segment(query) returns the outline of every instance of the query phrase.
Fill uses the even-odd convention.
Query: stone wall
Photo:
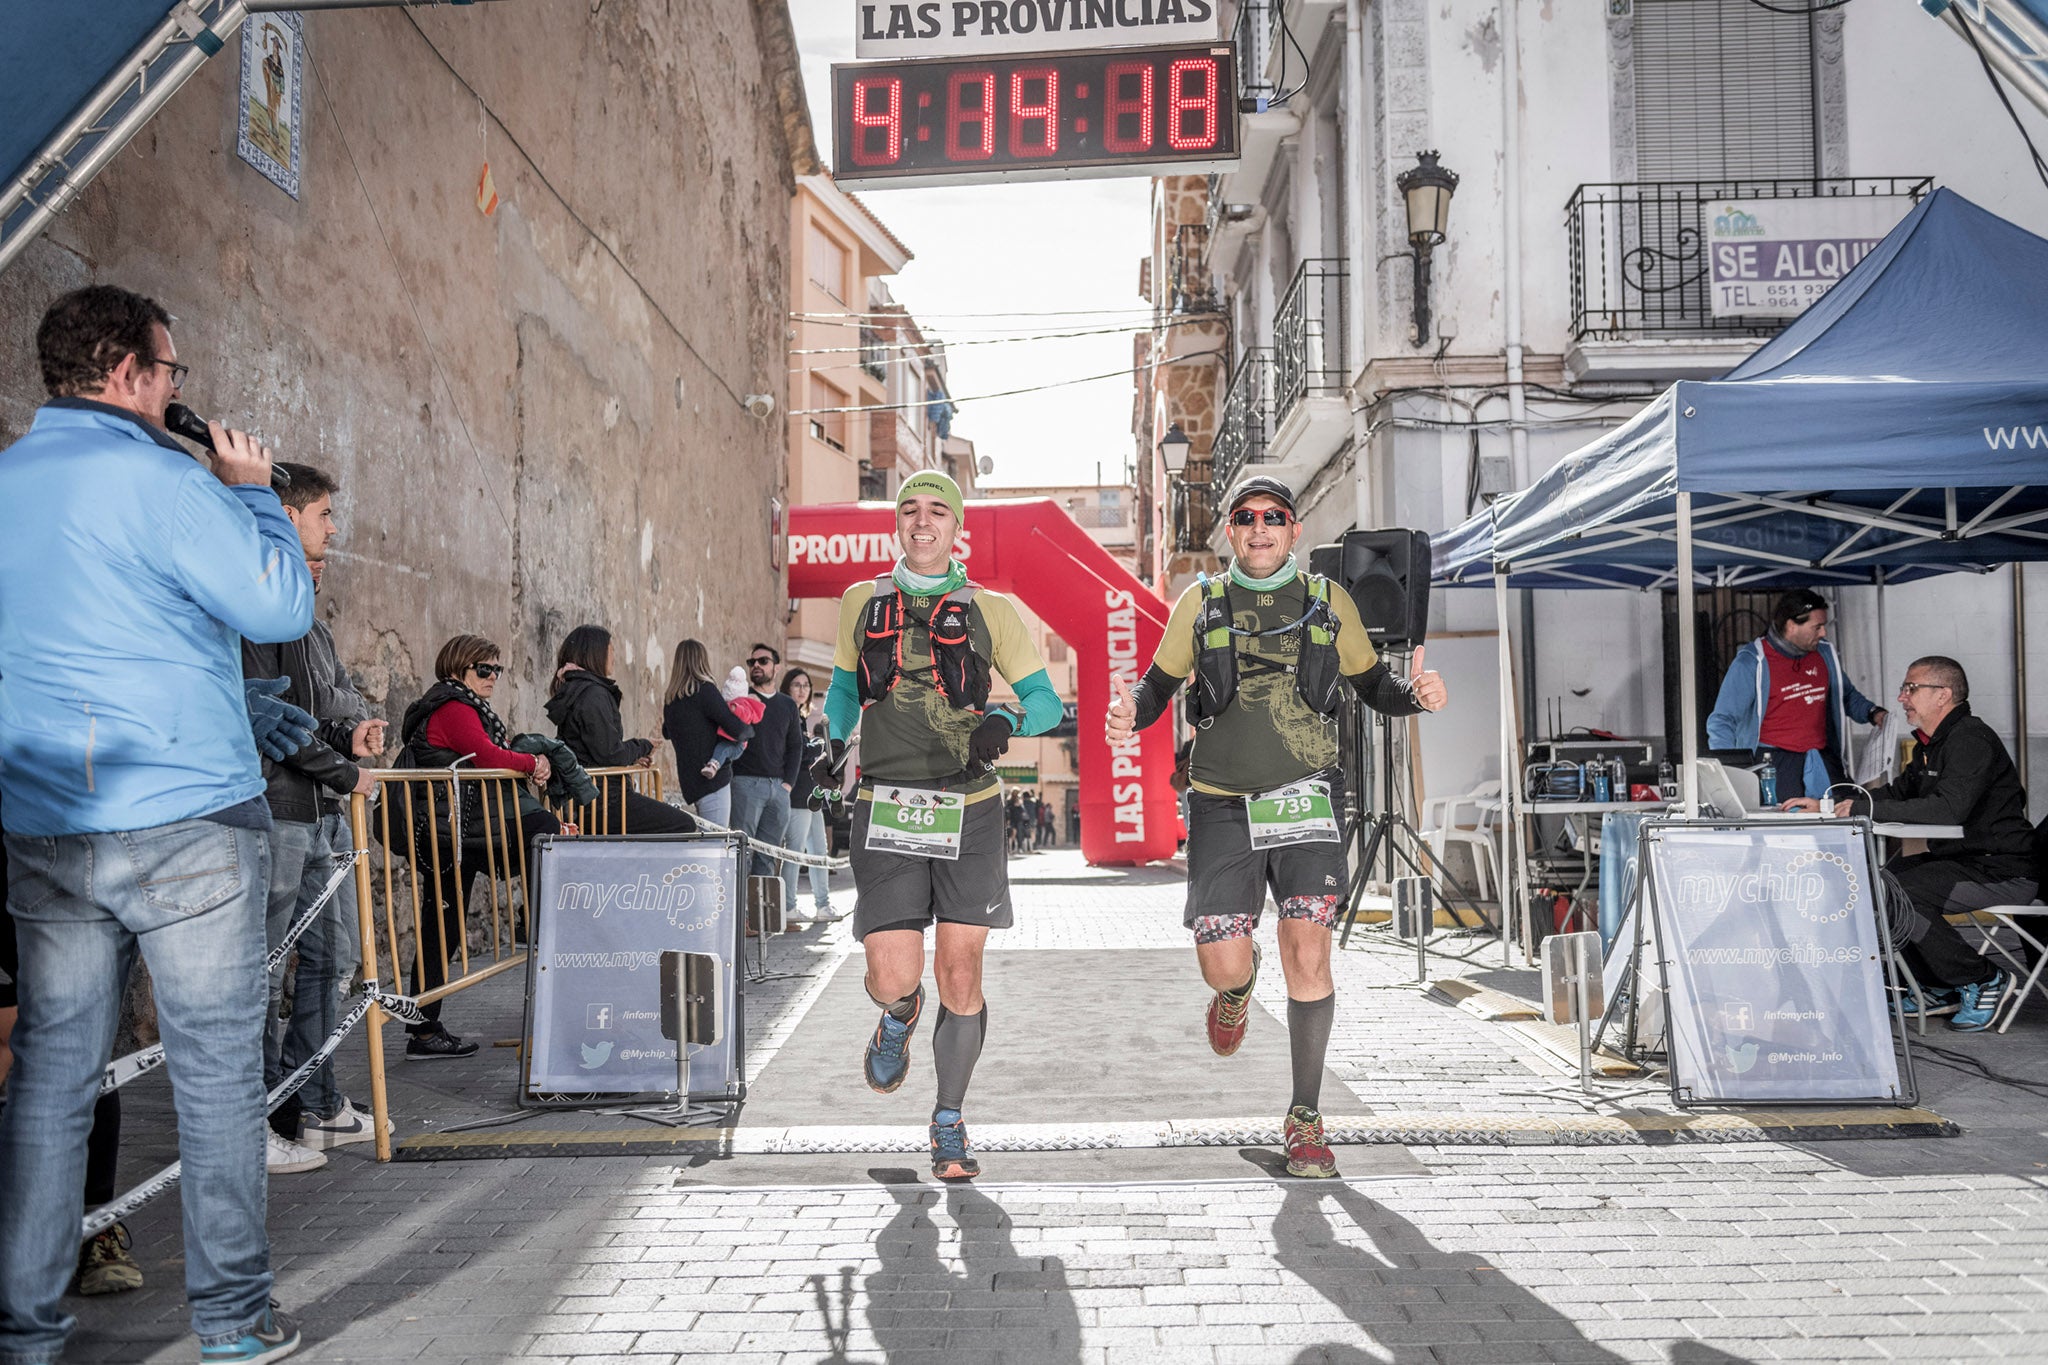
[[[771,554],[771,503],[783,486],[785,423],[748,416],[740,398],[765,391],[783,405],[792,151],[752,3],[720,0],[684,7],[658,0],[582,0],[410,12],[385,10],[307,14],[300,197],[294,201],[235,154],[240,37],[185,86],[54,229],[0,278],[0,445],[22,433],[43,396],[33,359],[33,328],[51,297],[75,285],[106,280],[156,296],[172,311],[193,408],[262,434],[283,458],[313,461],[340,476],[342,537],[325,579],[321,608],[374,710],[395,722],[422,687],[440,641],[465,630],[498,640],[512,669],[497,697],[513,729],[549,729],[541,710],[555,647],[570,626],[594,620],[612,628],[629,733],[654,734],[675,641],[697,635],[727,665],[754,639],[781,639],[785,593]],[[501,202],[487,217],[476,200],[487,161]]]

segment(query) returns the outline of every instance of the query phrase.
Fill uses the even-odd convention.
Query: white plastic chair
[[[1422,803],[1423,835],[1437,864],[1444,865],[1447,846],[1455,841],[1468,847],[1473,862],[1476,894],[1481,899],[1496,899],[1496,888],[1500,883],[1500,852],[1495,838],[1503,808],[1499,781],[1489,781],[1460,796],[1432,798]]]
[[[2040,936],[2021,926],[2020,919],[2048,916],[2048,905],[2038,900],[2030,904],[1996,906],[1948,915],[1949,923],[1974,927],[1981,936],[1979,951],[1984,956],[1996,955],[2004,960],[2010,976],[2020,982],[1999,1005],[2003,1018],[1995,1032],[2005,1033],[2027,997],[2041,988],[2044,966],[2048,966],[2048,947]],[[1995,932],[1999,926],[2009,929],[2036,953],[2036,961],[2030,972],[2021,958],[1996,941]]]

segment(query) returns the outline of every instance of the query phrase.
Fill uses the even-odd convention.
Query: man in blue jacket
[[[1826,636],[1829,616],[1826,600],[1811,589],[1801,588],[1782,593],[1773,604],[1771,631],[1740,648],[1726,675],[1705,728],[1710,749],[1750,751],[1775,769],[1777,801],[1822,796],[1830,785],[1847,781],[1847,722],[1881,725],[1887,714],[1854,688]]]
[[[278,1360],[297,1347],[297,1330],[271,1307],[265,1199],[263,1047],[269,813],[241,675],[240,636],[264,643],[298,639],[310,628],[314,594],[297,535],[270,486],[271,454],[246,434],[211,425],[217,456],[211,473],[162,431],[163,413],[184,379],[161,305],[118,288],[98,285],[61,297],[43,318],[36,341],[48,402],[23,438],[0,453],[0,782],[22,977],[9,1102],[0,1118],[0,1360],[55,1361],[74,1322],[59,1306],[79,1242],[86,1126],[113,1040],[119,982],[138,947],[150,967],[179,1117],[188,1298],[204,1361]]]

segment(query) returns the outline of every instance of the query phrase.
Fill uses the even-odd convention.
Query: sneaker
[[[202,1365],[210,1365],[214,1362],[236,1362],[240,1365],[257,1365],[286,1358],[298,1349],[301,1339],[297,1324],[272,1304],[258,1323],[246,1329],[232,1340],[216,1345],[202,1344],[200,1358]]]
[[[980,1167],[972,1152],[964,1121],[957,1119],[949,1124],[931,1123],[929,1132],[932,1155],[933,1177],[944,1180],[971,1180],[980,1174]]]
[[[1227,1057],[1239,1049],[1247,1031],[1252,988],[1256,981],[1261,959],[1260,949],[1254,944],[1252,976],[1237,993],[1216,992],[1208,1006],[1205,1018],[1206,1033],[1212,1049],[1217,1055]]]
[[[1331,1178],[1338,1174],[1334,1154],[1325,1141],[1323,1120],[1318,1112],[1303,1106],[1295,1106],[1288,1114],[1284,1128],[1284,1140],[1287,1153],[1286,1170],[1289,1175],[1306,1178]]]
[[[124,1223],[116,1222],[87,1241],[81,1248],[74,1285],[74,1293],[89,1296],[126,1292],[142,1288],[144,1281],[143,1273],[130,1253],[131,1239]]]
[[[376,1137],[372,1115],[356,1109],[345,1096],[340,1109],[333,1117],[324,1118],[308,1113],[304,1120],[302,1143],[306,1148],[323,1149],[373,1141]],[[388,1118],[384,1126],[388,1137],[393,1128]]]
[[[325,1154],[287,1139],[266,1127],[266,1166],[271,1175],[306,1172],[326,1165],[328,1159]]]
[[[405,1053],[406,1060],[434,1060],[468,1058],[479,1050],[479,1044],[467,1042],[443,1030],[430,1033],[411,1035],[408,1040]]]
[[[1929,1017],[1953,1014],[1961,1007],[1960,991],[1955,988],[1940,986],[1925,986],[1921,991],[1927,1002],[1928,1007],[1926,1012]],[[1900,1015],[1910,1021],[1919,1017],[1919,1002],[1911,992],[1904,992],[1897,999],[1896,1006]]]
[[[921,1014],[924,995],[921,984],[915,994],[915,1003],[911,1020],[899,1020],[885,1010],[864,1052],[864,1076],[869,1087],[878,1093],[891,1093],[903,1083],[908,1071],[908,1044]]]
[[[1960,1004],[1947,1026],[1954,1031],[1982,1031],[1988,1028],[2003,1002],[2010,978],[2002,971],[1997,971],[1988,981],[1965,985],[1960,990]]]

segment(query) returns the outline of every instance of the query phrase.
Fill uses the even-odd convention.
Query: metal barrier
[[[664,799],[664,784],[660,771],[653,766],[634,766],[585,769],[599,790],[599,800],[588,803],[551,803],[550,808],[563,822],[577,825],[583,833],[630,833],[627,793],[637,794],[659,802]],[[615,801],[617,806],[618,828],[611,828],[611,817]]]

